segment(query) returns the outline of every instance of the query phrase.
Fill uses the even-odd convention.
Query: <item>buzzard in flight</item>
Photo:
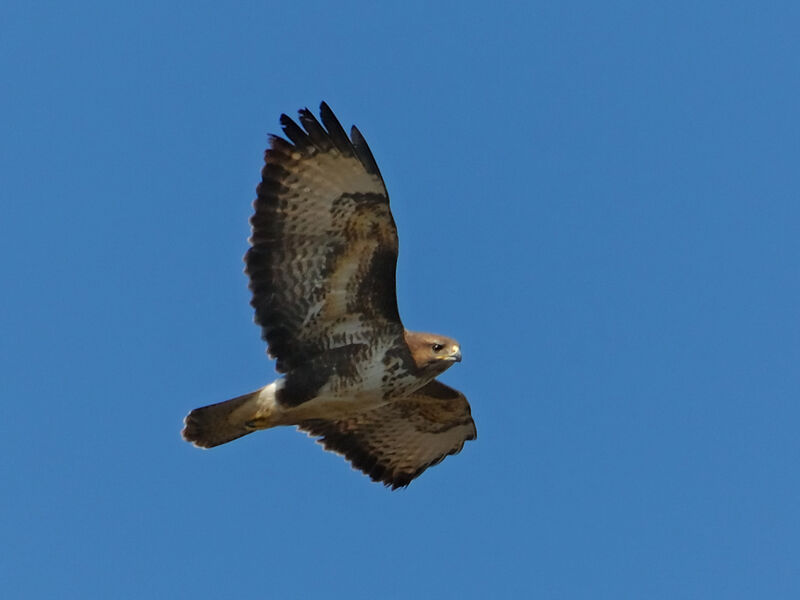
[[[476,429],[465,396],[435,379],[462,357],[458,342],[445,336],[405,330],[398,312],[395,281],[398,239],[385,185],[371,151],[357,127],[348,136],[327,104],[320,104],[321,124],[307,108],[298,112],[300,125],[284,114],[280,120],[286,139],[271,135],[251,220],[252,235],[245,259],[255,317],[281,378],[260,389],[227,401],[193,410],[186,418],[182,437],[200,447],[214,447],[258,430],[290,424],[318,438],[325,449],[339,453],[374,480],[396,489],[407,485],[429,467],[460,451],[465,441],[475,439]]]

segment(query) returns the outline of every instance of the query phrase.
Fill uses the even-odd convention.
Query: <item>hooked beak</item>
[[[461,362],[462,358],[460,347],[456,347],[452,353],[449,358],[454,361],[457,362]]]

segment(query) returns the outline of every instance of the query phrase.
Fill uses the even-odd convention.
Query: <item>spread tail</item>
[[[182,433],[184,439],[199,447],[210,448],[232,441],[257,430],[273,426],[269,419],[274,400],[274,383],[253,392],[222,402],[195,409],[186,416]]]

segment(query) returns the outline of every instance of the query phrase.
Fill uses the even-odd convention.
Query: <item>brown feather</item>
[[[307,420],[298,425],[300,429],[320,438],[319,442],[324,448],[341,454],[356,468],[393,489],[406,486],[429,467],[440,462],[449,455],[460,452],[465,441],[476,439],[477,435],[469,404],[463,394],[434,379],[421,389],[404,398],[397,399],[383,406],[355,413],[345,419],[334,420],[316,419]]]
[[[285,114],[280,119],[289,141],[274,136],[267,152],[252,219],[251,247],[245,257],[256,321],[261,327],[271,356],[277,358],[277,371],[287,373],[333,348],[383,338],[394,341],[402,336],[403,329],[397,307],[395,277],[398,244],[396,228],[389,207],[389,200],[380,174],[363,137],[349,139],[329,108],[324,104],[322,111],[324,128],[307,109],[300,112],[302,128]]]
[[[458,342],[441,335],[405,331],[399,315],[395,286],[398,239],[386,189],[372,152],[357,127],[348,134],[324,102],[320,108],[321,123],[307,108],[299,111],[299,124],[284,114],[280,119],[286,139],[271,135],[251,220],[252,234],[245,260],[256,320],[282,378],[254,393],[192,411],[186,418],[183,436],[197,445],[211,448],[255,431],[281,425],[294,425],[316,437],[325,448],[344,455],[355,467],[394,489],[405,486],[430,466],[461,450],[465,441],[475,439],[476,431],[466,396],[434,379],[462,357]]]

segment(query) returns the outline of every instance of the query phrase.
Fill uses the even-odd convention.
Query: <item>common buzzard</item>
[[[398,239],[385,185],[371,151],[357,127],[352,128],[349,138],[328,105],[320,104],[321,124],[308,109],[298,111],[300,126],[285,114],[279,117],[286,139],[271,135],[251,220],[251,246],[244,258],[257,322],[281,377],[261,389],[227,401],[193,410],[186,418],[182,437],[200,447],[214,447],[261,429],[291,424],[317,438],[326,449],[342,454],[356,468],[393,489],[405,486],[429,467],[460,451],[465,441],[475,439],[476,430],[465,395],[434,379],[462,358],[459,344],[449,337],[405,330],[398,312],[395,281]]]

